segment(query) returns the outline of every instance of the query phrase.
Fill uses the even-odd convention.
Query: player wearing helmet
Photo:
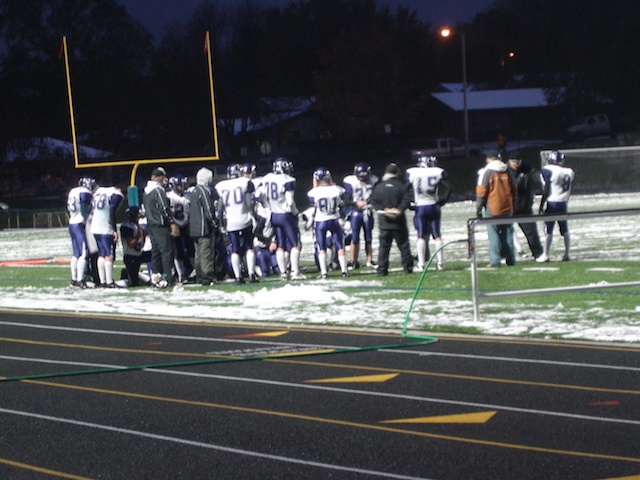
[[[548,160],[548,164],[541,168],[541,175],[543,182],[543,192],[539,210],[539,214],[556,214],[567,213],[568,209],[568,203],[571,192],[571,188],[575,175],[574,171],[570,168],[564,166],[564,154],[558,151],[554,151],[549,154]],[[545,262],[549,261],[549,254],[552,241],[555,222],[545,222],[545,234],[544,251],[542,255],[535,260],[539,262]],[[560,233],[563,237],[565,249],[562,260],[566,261],[570,260],[570,235],[567,221],[557,221]]]
[[[372,245],[374,222],[374,216],[369,201],[373,187],[377,182],[379,178],[371,173],[371,167],[367,164],[362,162],[355,165],[353,174],[346,176],[343,180],[343,186],[346,192],[345,200],[347,208],[351,210],[349,218],[351,226],[352,237],[350,245],[350,255],[349,268],[359,269],[359,263],[360,233],[364,235],[366,262],[367,267],[373,268],[376,266],[373,260]]]
[[[84,177],[79,180],[78,185],[69,191],[67,201],[67,208],[69,215],[69,233],[71,238],[72,248],[72,256],[70,261],[71,277],[71,281],[70,286],[74,288],[87,288],[84,281],[85,271],[87,266],[88,252],[86,228],[86,223],[91,213],[92,205],[93,192],[95,185],[95,180],[88,177]]]
[[[230,244],[231,254],[230,258],[232,270],[237,284],[245,284],[242,272],[241,260],[244,259],[247,272],[251,283],[257,283],[258,281],[255,271],[256,260],[253,245],[254,241],[253,232],[253,220],[256,215],[253,205],[254,184],[251,180],[252,169],[238,165],[237,164],[227,179],[222,181],[215,186],[220,198],[218,205],[218,217],[227,231]]]
[[[180,235],[173,237],[176,249],[175,259],[174,260],[176,272],[178,276],[178,282],[182,283],[186,281],[193,268],[190,259],[194,253],[193,242],[189,235],[189,215],[190,205],[188,197],[184,195],[187,179],[184,175],[178,174],[168,179],[166,192],[173,218],[180,231]]]
[[[344,204],[345,189],[333,183],[330,171],[322,166],[315,170],[313,175],[314,187],[308,193],[309,204],[313,210],[312,216],[315,222],[315,240],[317,248],[320,273],[320,278],[327,279],[327,238],[329,233],[333,240],[334,247],[337,251],[338,261],[343,277],[348,277],[347,263],[344,248],[344,232],[340,223],[341,209]]]
[[[447,181],[447,173],[441,168],[437,166],[437,158],[432,156],[418,158],[417,167],[407,168],[406,175],[407,180],[413,188],[415,208],[414,223],[417,233],[417,239],[418,271],[422,271],[425,267],[426,261],[429,257],[429,249],[428,244],[430,235],[434,240],[437,253],[436,267],[438,271],[444,269],[444,257],[442,249],[441,226],[441,206],[447,202],[451,194],[451,188]]]
[[[140,207],[131,206],[126,211],[126,219],[120,224],[120,238],[122,243],[123,253],[123,262],[125,266],[126,279],[118,282],[118,285],[131,287],[135,287],[150,283],[150,277],[147,272],[140,271],[140,266],[151,261],[151,252],[144,249],[146,237],[146,233],[143,228],[139,225]]]
[[[95,190],[92,204],[93,210],[91,226],[91,231],[96,241],[98,249],[97,270],[101,286],[107,288],[114,288],[115,286],[113,275],[113,265],[115,258],[115,250],[117,241],[119,237],[116,228],[116,212],[120,204],[124,198],[123,192],[124,187],[120,185],[108,187],[100,187]]]
[[[290,176],[293,172],[293,165],[288,159],[281,157],[273,162],[273,172],[263,176],[260,196],[264,206],[271,212],[271,219],[272,225],[275,230],[277,246],[276,257],[282,278],[289,278],[293,280],[300,280],[306,278],[300,271],[300,252],[302,247],[297,219],[298,211],[294,198],[296,183],[295,177]],[[287,274],[287,263],[290,263],[290,275]],[[289,262],[287,262],[285,252],[289,253]]]

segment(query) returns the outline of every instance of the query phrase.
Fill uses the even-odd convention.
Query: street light
[[[467,83],[466,60],[466,40],[464,32],[459,32],[461,37],[462,51],[462,65],[463,87],[463,114],[464,136],[464,140],[466,155],[466,157],[469,157],[469,128],[468,105],[467,93],[468,87]],[[443,27],[440,31],[441,37],[446,38],[450,37],[455,32],[447,27]]]

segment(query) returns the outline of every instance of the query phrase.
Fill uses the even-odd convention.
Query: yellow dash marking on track
[[[132,398],[203,407],[207,408],[218,409],[291,419],[301,420],[331,425],[335,425],[393,433],[440,440],[495,447],[514,450],[554,454],[596,459],[640,463],[640,457],[628,457],[613,455],[557,449],[470,438],[416,431],[378,425],[361,423],[344,420],[311,416],[287,412],[267,410],[240,406],[219,404],[208,402],[150,395],[138,393],[79,386],[51,382],[28,380],[22,380],[26,384],[53,387]]]
[[[494,416],[497,412],[495,411],[490,411],[486,412],[447,415],[439,416],[421,417],[391,420],[382,421],[381,423],[390,424],[484,424]]]
[[[70,474],[36,466],[1,458],[0,459],[0,464],[3,464],[22,469],[62,478],[77,480],[90,480],[90,477],[84,477]]]
[[[389,380],[398,376],[396,372],[395,374],[383,374],[377,375],[357,376],[325,379],[309,380],[305,383],[380,383],[385,382]]]
[[[640,480],[640,475],[631,475],[633,476],[618,477],[612,478],[614,477],[602,479],[600,480]]]

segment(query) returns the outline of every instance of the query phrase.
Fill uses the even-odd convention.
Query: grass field
[[[343,279],[335,272],[326,281],[317,280],[310,234],[304,233],[303,263],[309,280],[287,284],[276,278],[269,278],[256,285],[237,286],[227,283],[212,287],[187,286],[170,291],[149,288],[75,291],[68,288],[69,278],[68,266],[54,263],[34,266],[0,267],[0,308],[67,311],[163,317],[193,321],[222,320],[281,324],[385,329],[400,332],[406,319],[411,332],[451,332],[607,341],[640,342],[640,288],[609,289],[485,300],[481,302],[479,322],[474,320],[471,292],[470,264],[465,243],[451,243],[445,249],[446,269],[440,272],[428,271],[408,317],[408,310],[421,275],[401,275],[397,249],[393,249],[392,266],[396,266],[389,277],[380,278],[370,269],[354,270],[349,278]],[[530,258],[520,260],[516,266],[497,269],[482,268],[488,261],[486,233],[483,227],[477,234],[479,287],[482,292],[640,281],[640,237],[638,233],[638,215],[605,217],[571,222],[572,262],[559,262],[563,252],[562,238],[556,231],[550,263],[538,264]],[[7,230],[0,232],[1,261],[40,258],[67,259],[71,251],[66,229],[45,230]],[[636,194],[617,195],[573,196],[570,202],[570,212],[635,208],[638,203]],[[467,221],[475,211],[472,202],[458,202],[443,208],[443,237],[445,242],[467,238]],[[122,265],[120,260],[115,263],[117,273]]]

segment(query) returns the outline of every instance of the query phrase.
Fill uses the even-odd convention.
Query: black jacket
[[[370,199],[370,203],[375,211],[381,212],[388,208],[396,208],[401,211],[401,215],[395,220],[388,217],[383,214],[378,214],[378,222],[380,229],[387,230],[398,230],[407,228],[405,212],[413,199],[413,191],[411,185],[398,176],[393,176],[386,174],[374,187]]]

